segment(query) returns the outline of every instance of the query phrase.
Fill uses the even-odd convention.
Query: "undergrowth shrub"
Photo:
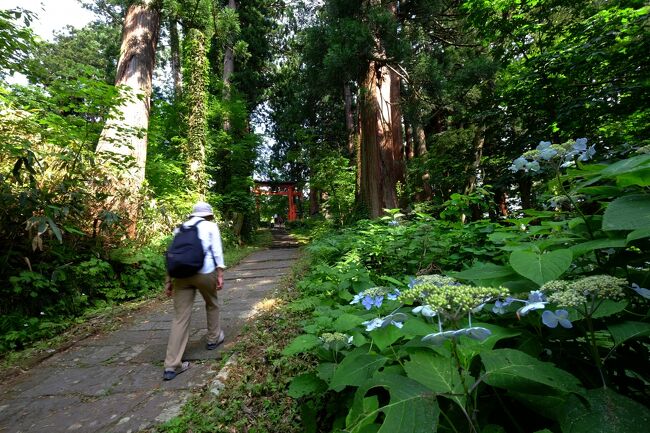
[[[528,154],[512,166],[555,170],[548,181],[542,209],[525,209],[512,219],[461,222],[471,200],[456,196],[449,212],[403,214],[393,209],[384,217],[323,235],[307,248],[311,258],[310,271],[297,285],[303,296],[289,307],[312,314],[302,324],[302,332],[283,351],[286,357],[317,356],[319,365],[296,376],[286,391],[311,415],[304,423],[305,432],[428,431],[504,432],[509,431],[615,431],[642,432],[650,418],[648,386],[650,378],[644,364],[650,354],[650,228],[647,181],[650,154],[631,154],[625,159],[597,164],[582,164],[592,152],[580,139],[557,145],[541,143],[542,149]]]

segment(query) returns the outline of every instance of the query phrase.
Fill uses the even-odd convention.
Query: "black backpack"
[[[166,253],[167,270],[170,277],[177,278],[186,278],[195,275],[203,267],[205,255],[201,241],[198,236],[198,225],[202,220],[188,227],[181,225]]]

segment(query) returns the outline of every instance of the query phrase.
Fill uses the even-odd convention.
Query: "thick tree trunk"
[[[187,32],[186,39],[185,53],[191,60],[188,64],[188,71],[186,97],[189,110],[188,117],[188,133],[186,147],[184,151],[188,169],[187,176],[192,189],[202,198],[207,191],[206,162],[207,118],[207,96],[208,74],[208,63],[206,55],[206,37],[200,30],[191,29]]]
[[[310,216],[316,215],[320,213],[320,191],[314,188],[310,187],[309,194],[309,198]]]
[[[419,157],[423,156],[427,154],[426,137],[425,131],[420,122],[416,123],[414,128],[415,130],[416,154]]]
[[[352,97],[352,93],[350,83],[344,83],[344,98],[345,110],[346,128],[348,139],[348,151],[350,156],[353,157],[356,152],[356,141],[354,123],[354,118],[352,106],[353,101]]]
[[[117,68],[116,83],[120,88],[121,103],[115,110],[115,115],[109,118],[106,122],[96,149],[98,155],[113,159],[110,155],[119,155],[133,160],[132,168],[128,169],[128,175],[125,181],[129,190],[138,191],[144,179],[147,148],[147,133],[150,111],[150,99],[152,87],[152,76],[155,63],[155,55],[159,34],[160,12],[152,6],[153,1],[149,0],[130,6],[127,11],[123,27],[120,57]]]
[[[405,131],[404,129],[405,135],[404,139],[405,145],[405,156],[407,160],[412,160],[415,156],[415,151],[413,133],[413,129],[412,124],[408,123],[405,127]]]
[[[224,98],[229,99],[230,95],[230,88],[231,78],[234,72],[235,67],[234,62],[234,53],[232,44],[227,44],[225,48],[223,67]],[[235,0],[229,0],[228,3],[227,8],[237,11],[237,4]]]
[[[520,195],[521,201],[521,205],[523,209],[528,209],[532,208],[533,197],[532,192],[532,180],[527,176],[521,176],[518,181]]]
[[[171,59],[170,64],[174,87],[174,96],[176,99],[180,99],[182,95],[182,81],[181,58],[179,37],[178,30],[178,24],[175,18],[170,18],[169,26],[170,30],[170,41]]]
[[[474,159],[471,166],[468,169],[468,178],[467,183],[465,187],[464,194],[469,194],[473,192],[476,186],[476,183],[480,166],[485,138],[485,127],[478,127],[475,132],[473,143],[474,153]]]
[[[359,156],[360,160],[359,181],[360,190],[359,198],[371,217],[377,217],[383,214],[383,208],[398,208],[397,182],[404,183],[404,173],[402,153],[403,149],[401,126],[401,111],[399,107],[399,80],[396,74],[391,73],[388,68],[376,62],[371,62],[363,82],[362,97],[360,103],[360,149]]]
[[[468,180],[464,192],[466,194],[471,194],[475,190],[480,168],[480,164],[482,156],[485,139],[485,128],[481,126],[476,128],[475,135],[473,140],[474,156],[474,160],[472,164],[469,168]],[[481,212],[481,206],[474,205],[472,208],[472,217],[475,221],[482,217]],[[465,215],[463,215],[463,224],[465,221]]]

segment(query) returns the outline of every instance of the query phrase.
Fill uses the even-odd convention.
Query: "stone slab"
[[[188,390],[180,393],[176,392],[160,392],[150,393],[145,400],[138,405],[137,411],[133,411],[121,417],[117,421],[112,423],[107,431],[114,433],[131,433],[140,431],[154,427],[156,425],[169,420],[180,413],[183,404],[192,395]]]
[[[47,396],[69,394],[75,394],[87,396],[98,396],[107,395],[120,376],[124,372],[121,367],[100,365],[84,368],[76,368],[52,369],[49,376],[39,383],[25,390],[18,395],[19,398],[33,398]]]
[[[298,255],[296,249],[277,249],[256,252],[243,261],[240,265],[226,271],[226,288],[220,294],[221,322],[227,338],[224,344],[212,351],[205,350],[205,306],[201,296],[197,296],[192,313],[190,339],[184,355],[186,359],[193,361],[192,367],[171,381],[162,381],[163,362],[173,317],[173,302],[166,299],[152,312],[136,318],[136,322],[108,335],[98,335],[87,338],[65,351],[54,355],[23,375],[0,384],[0,433],[62,432],[97,433],[104,432],[127,433],[150,428],[178,414],[182,405],[191,395],[191,390],[204,386],[217,374],[218,362],[224,351],[232,348],[247,319],[265,305],[272,292]]]
[[[54,355],[45,362],[49,365],[71,367],[85,367],[105,363],[116,357],[125,349],[123,345],[107,345],[103,346],[76,346],[63,352]]]
[[[248,271],[264,270],[275,269],[280,269],[287,270],[291,267],[286,266],[286,261],[278,262],[274,262],[260,261],[262,262],[241,263],[238,267],[237,272]]]
[[[253,253],[240,262],[240,265],[253,262],[270,261],[291,261],[296,259],[300,254],[299,250],[293,249],[276,249],[272,250],[264,250]]]

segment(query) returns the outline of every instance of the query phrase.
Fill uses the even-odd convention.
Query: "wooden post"
[[[297,215],[295,207],[294,198],[293,200],[294,194],[294,188],[291,184],[291,186],[288,186],[287,194],[289,201],[288,221],[294,221],[297,219]]]

